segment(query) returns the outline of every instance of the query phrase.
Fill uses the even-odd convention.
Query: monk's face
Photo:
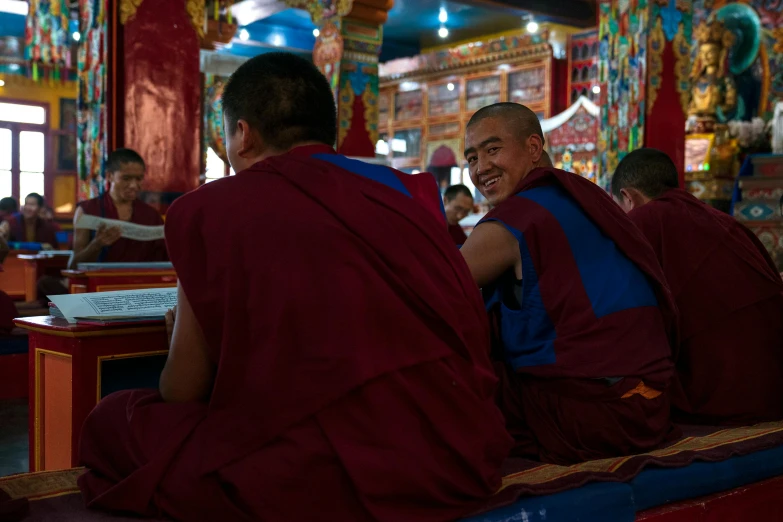
[[[466,132],[465,157],[469,166],[469,172],[472,182],[494,207],[514,194],[517,186],[539,161],[543,150],[543,144],[539,135],[520,136],[518,129],[508,123],[503,117],[487,117],[469,126]]]
[[[454,198],[449,201],[444,201],[444,209],[446,214],[447,220],[450,225],[454,225],[459,223],[463,219],[472,211],[474,202],[473,198],[462,193],[458,193]]]
[[[127,163],[121,163],[119,169],[108,173],[107,177],[111,184],[111,194],[114,200],[118,202],[131,202],[136,199],[141,189],[145,174],[145,167],[139,163],[129,162]]]
[[[33,197],[27,197],[25,201],[22,211],[23,216],[28,219],[32,219],[38,216],[40,208],[37,198]]]

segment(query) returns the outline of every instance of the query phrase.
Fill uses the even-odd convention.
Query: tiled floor
[[[12,400],[0,400],[0,477],[28,471],[28,406],[27,399],[14,399]]]

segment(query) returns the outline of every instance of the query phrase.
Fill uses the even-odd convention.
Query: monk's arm
[[[97,261],[103,248],[112,244],[121,237],[121,232],[119,228],[114,227],[109,229],[102,228],[97,231],[95,238],[91,239],[89,230],[76,228],[76,224],[84,213],[81,207],[77,207],[74,216],[74,228],[73,251],[68,263],[68,268],[73,269],[77,268],[79,263],[88,263]]]
[[[159,386],[161,395],[166,402],[178,402],[203,401],[208,398],[213,386],[215,369],[208,355],[206,340],[182,287],[178,287],[178,306],[167,361],[161,375]]]
[[[496,221],[488,221],[476,227],[460,250],[468,265],[475,282],[481,288],[493,282],[508,270],[516,267],[520,260],[519,247],[515,237],[501,224]]]
[[[0,263],[1,265],[9,252],[9,247],[5,239],[0,234]]]

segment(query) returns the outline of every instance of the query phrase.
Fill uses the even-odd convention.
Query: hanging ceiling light
[[[526,28],[529,33],[535,33],[537,32],[539,28],[539,24],[533,20],[530,20],[527,24]]]
[[[320,35],[320,31],[318,28],[314,28],[316,29],[313,29],[312,33],[315,38],[318,38]]]
[[[439,14],[438,19],[441,24],[443,24],[447,22],[448,18],[448,14],[445,8],[441,7],[439,11]]]
[[[239,38],[240,40],[245,41],[249,40],[250,36],[249,32],[247,29],[243,28],[239,31]]]
[[[441,26],[438,31],[438,36],[441,38],[447,38],[449,34],[449,30],[444,26]]]

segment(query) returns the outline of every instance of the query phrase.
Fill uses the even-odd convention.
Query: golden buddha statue
[[[707,24],[703,24],[698,27],[695,35],[699,45],[698,57],[694,62],[690,77],[691,83],[691,98],[687,115],[712,122],[717,121],[718,108],[725,113],[732,111],[737,105],[737,92],[734,82],[726,73],[727,54],[734,41],[734,36],[729,30],[725,29],[723,22],[715,20]]]

